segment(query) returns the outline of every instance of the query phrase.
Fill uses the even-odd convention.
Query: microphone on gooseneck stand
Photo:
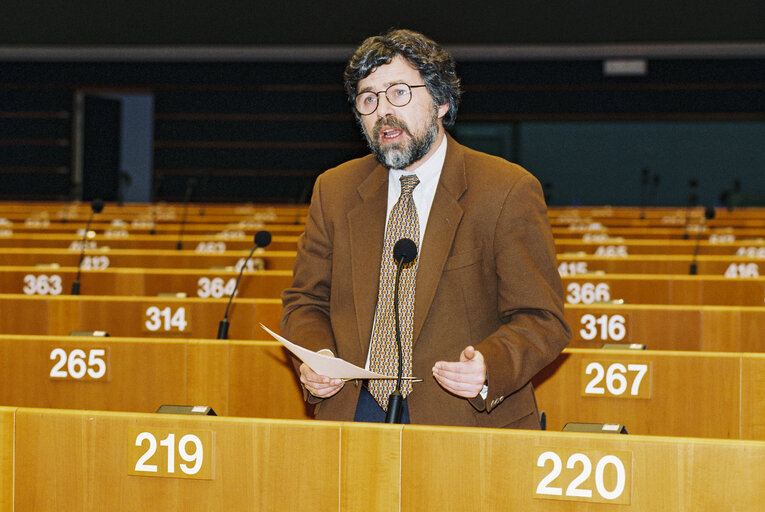
[[[223,318],[219,324],[218,334],[217,339],[228,339],[228,330],[229,326],[228,315],[230,306],[235,295],[244,270],[246,267],[249,260],[252,256],[256,249],[268,246],[271,242],[272,237],[270,232],[265,230],[256,232],[254,239],[254,246],[247,257],[244,261],[241,268],[233,290],[230,296]]]
[[[701,236],[702,231],[703,231],[707,221],[713,219],[715,216],[716,212],[713,206],[706,206],[704,214],[704,223],[697,233],[696,243],[694,249],[692,261],[690,265],[689,271],[689,275],[697,275],[697,256],[699,248]]]
[[[91,206],[91,213],[87,222],[81,243],[81,249],[78,264],[76,278],[72,285],[71,295],[80,295],[80,284],[81,268],[84,257],[85,246],[88,232],[94,215],[102,211],[104,207],[104,202],[101,198],[92,199]]]
[[[179,238],[176,245],[176,250],[181,250],[183,246],[182,242],[182,238],[184,230],[190,200],[197,182],[197,179],[194,177],[187,179],[185,196],[184,203],[184,208],[181,222],[179,230]]]
[[[394,292],[394,303],[395,337],[397,346],[398,368],[396,387],[389,397],[388,406],[385,423],[400,423],[403,404],[403,397],[401,393],[402,376],[403,368],[403,360],[399,316],[399,285],[401,272],[404,265],[413,261],[417,255],[417,246],[411,239],[403,238],[396,242],[393,249],[393,256],[398,265],[395,281]]]

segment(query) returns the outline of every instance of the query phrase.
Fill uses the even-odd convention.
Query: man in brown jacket
[[[406,391],[403,423],[539,429],[538,413],[530,378],[557,357],[571,335],[563,314],[563,293],[540,183],[519,165],[463,147],[444,131],[453,125],[461,91],[452,59],[441,47],[421,34],[405,30],[396,30],[366,40],[352,57],[345,71],[346,91],[373,154],[326,171],[316,180],[304,234],[300,236],[292,286],[283,292],[282,334],[292,341],[314,351],[323,351],[374,371],[382,370],[374,345],[383,343],[378,327],[391,308],[382,305],[381,265],[394,258],[384,247],[388,218],[403,193],[401,176],[418,175],[412,192],[417,259],[401,271],[410,273],[414,289],[413,320],[403,326],[405,376],[422,377]],[[316,404],[316,418],[332,420],[382,421],[388,402],[370,395],[371,381],[347,381],[318,374],[303,363],[298,369],[306,400]]]

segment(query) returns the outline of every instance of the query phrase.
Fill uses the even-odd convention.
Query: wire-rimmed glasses
[[[373,113],[377,110],[379,103],[379,94],[384,93],[387,100],[391,105],[398,107],[402,107],[408,104],[412,98],[412,88],[425,87],[427,85],[411,85],[404,83],[397,83],[389,86],[383,91],[373,92],[375,91],[366,91],[358,94],[355,100],[355,109],[361,115],[369,115]]]

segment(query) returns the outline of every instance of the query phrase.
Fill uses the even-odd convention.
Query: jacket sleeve
[[[294,343],[313,351],[328,349],[337,354],[330,319],[330,296],[332,276],[332,250],[331,229],[326,225],[322,205],[322,180],[320,175],[315,185],[304,232],[299,236],[296,257],[294,265],[292,285],[283,291],[281,296],[283,308],[280,324],[281,334]],[[300,361],[293,358],[295,369],[299,368]]]
[[[488,392],[485,401],[480,396],[470,401],[478,410],[490,411],[506,398],[523,387],[542,369],[554,360],[568,343],[571,333],[563,313],[563,289],[557,268],[554,243],[540,184],[532,175],[524,175],[509,189],[495,227],[494,257],[497,277],[497,305],[502,325],[475,347],[483,354],[487,366]]]

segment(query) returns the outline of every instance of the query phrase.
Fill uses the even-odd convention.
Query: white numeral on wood
[[[588,396],[603,396],[637,398],[650,398],[650,386],[646,377],[649,373],[649,364],[645,363],[625,365],[619,362],[605,363],[596,361],[588,362],[583,362],[585,376],[594,375],[590,379],[583,377],[585,383],[583,395]],[[644,381],[646,385],[641,387]],[[630,383],[628,376],[632,379]]]
[[[63,348],[54,348],[50,354],[49,359],[55,362],[49,373],[49,377],[53,379],[94,380],[100,380],[107,376],[107,353],[106,349],[90,349],[87,353],[83,350],[78,348],[67,350]]]
[[[138,428],[132,428],[129,432],[130,438],[134,440],[130,449],[128,473],[132,475],[206,479],[212,479],[212,470],[213,436],[211,431],[178,432],[165,429],[151,430],[145,430]]]
[[[597,339],[604,341],[622,341],[628,333],[625,324],[626,320],[624,316],[619,314],[609,315],[604,314],[597,317],[592,314],[586,314],[581,317],[580,322],[584,327],[578,331],[583,340],[591,341]]]
[[[198,280],[198,288],[197,292],[199,297],[204,298],[217,298],[228,297],[233,293],[236,281],[236,278],[231,278],[227,281],[219,277],[213,278],[203,277]]]
[[[174,331],[185,332],[188,324],[185,307],[179,307],[174,310],[169,306],[161,309],[156,306],[151,306],[145,311],[146,320],[144,324],[147,330],[151,332],[164,331]]]
[[[540,448],[534,451],[538,454],[536,461],[535,479],[538,483],[535,489],[535,498],[607,503],[630,504],[631,453],[625,452],[604,453],[599,451],[589,451],[585,452],[568,449]]]
[[[597,302],[606,302],[610,300],[610,286],[606,283],[600,283],[596,284],[589,282],[583,283],[571,282],[567,287],[566,301],[570,304],[591,304]]]
[[[61,276],[56,274],[52,275],[40,274],[41,275],[30,274],[26,274],[23,279],[24,284],[23,289],[24,294],[29,295],[60,295],[62,292],[62,280]]]

